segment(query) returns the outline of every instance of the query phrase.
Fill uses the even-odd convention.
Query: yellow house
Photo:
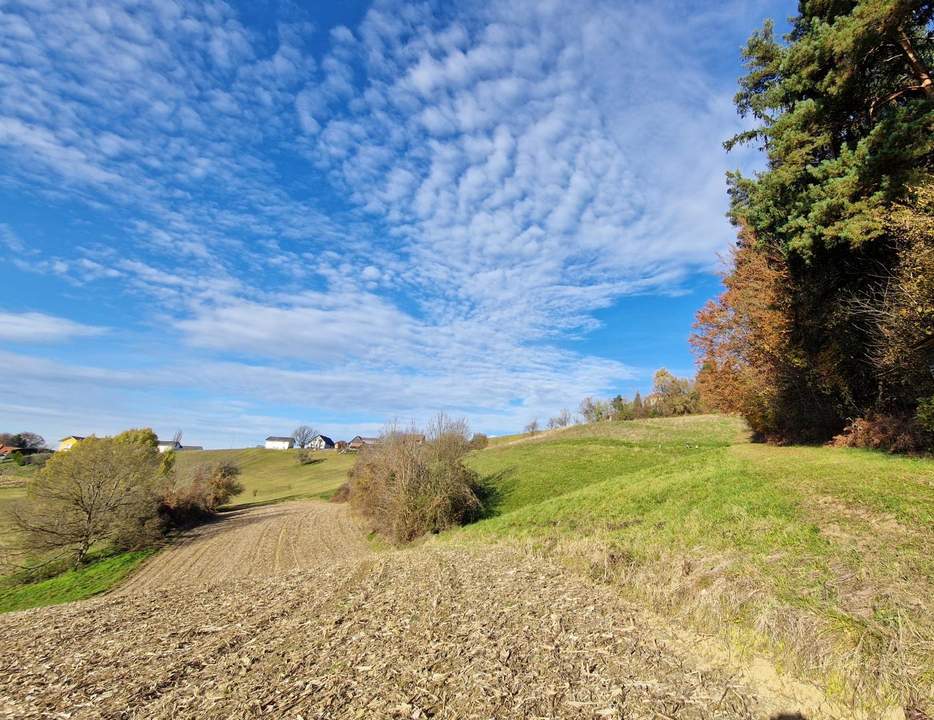
[[[85,438],[81,436],[68,436],[61,439],[58,446],[57,450],[58,452],[70,450],[73,447],[79,442]]]

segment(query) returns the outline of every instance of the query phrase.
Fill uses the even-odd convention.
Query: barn
[[[265,439],[264,447],[267,449],[284,450],[293,448],[294,444],[294,438],[281,436],[270,436]]]

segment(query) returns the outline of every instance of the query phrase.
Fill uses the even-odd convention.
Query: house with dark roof
[[[164,453],[170,451],[178,451],[182,449],[181,443],[173,439],[174,440],[162,441],[157,441],[157,449],[160,453]]]
[[[334,449],[335,443],[330,437],[318,434],[310,441],[309,446],[310,448],[315,450]]]

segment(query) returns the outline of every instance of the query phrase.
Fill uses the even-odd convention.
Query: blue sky
[[[391,419],[421,422],[439,409],[468,417],[474,429],[503,434],[577,404],[581,398],[649,390],[655,367],[694,372],[687,340],[694,311],[718,290],[718,260],[735,237],[726,219],[725,170],[756,167],[753,151],[725,154],[720,143],[744,125],[732,107],[743,41],[767,16],[781,21],[793,13],[792,2],[569,2],[343,3],[33,0],[0,2],[0,354],[6,382],[0,402],[0,430],[36,430],[50,439],[151,425],[161,436],[183,429],[185,442],[213,447],[251,445],[304,421],[338,438],[375,430]]]

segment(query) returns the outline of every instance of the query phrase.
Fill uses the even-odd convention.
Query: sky
[[[422,423],[438,411],[468,418],[474,430],[501,435],[578,405],[582,398],[646,393],[659,366],[685,376],[695,372],[688,340],[695,311],[719,291],[718,272],[736,234],[726,218],[725,171],[753,171],[761,161],[754,148],[726,153],[721,142],[746,126],[732,105],[744,41],[768,17],[781,23],[795,11],[791,1],[515,0],[508,2],[190,2],[186,0],[0,0],[0,363],[5,381],[0,398],[0,431],[37,431],[50,440],[148,426],[165,438],[182,429],[184,443],[215,447],[252,446],[304,423],[338,439],[376,431],[389,421]]]

